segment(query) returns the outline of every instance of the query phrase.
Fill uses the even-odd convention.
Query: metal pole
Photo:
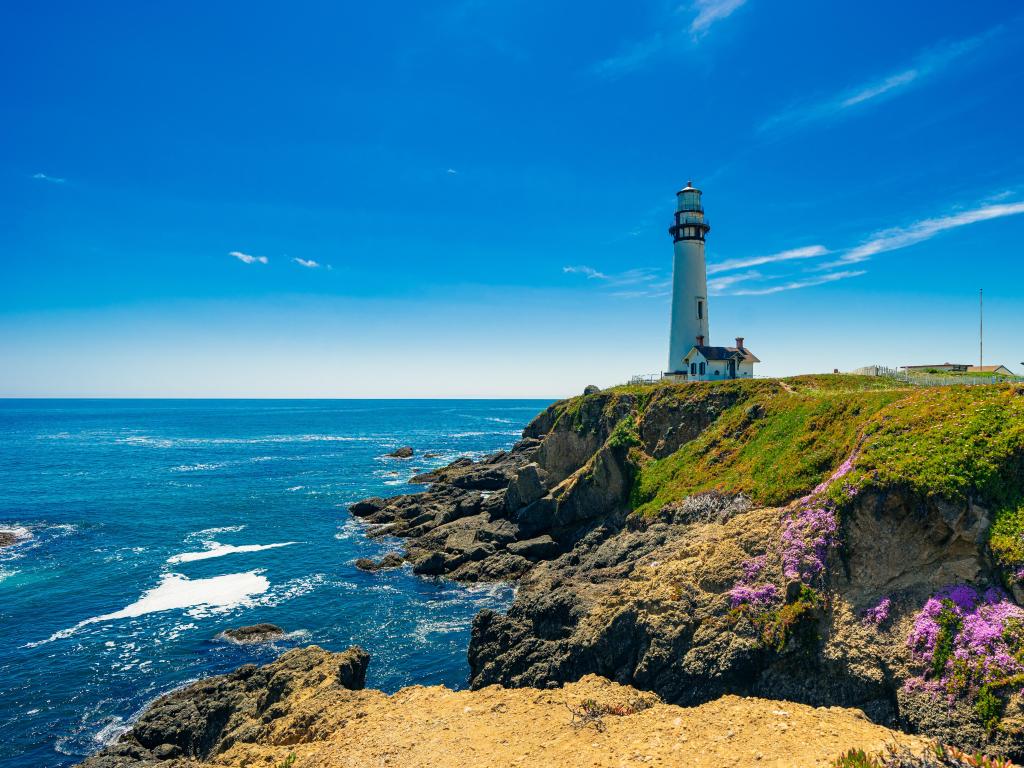
[[[983,367],[983,289],[979,289],[979,368]]]

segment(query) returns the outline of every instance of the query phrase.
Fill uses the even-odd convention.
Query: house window
[[[698,299],[697,306],[697,313],[698,319],[703,319],[703,301]]]
[[[704,375],[706,371],[706,366],[704,362],[699,363],[699,374]]]
[[[690,364],[690,373],[694,375],[697,373],[697,364],[698,363],[694,362]]]
[[[720,371],[716,369],[714,372],[714,373],[716,376],[720,375]]]

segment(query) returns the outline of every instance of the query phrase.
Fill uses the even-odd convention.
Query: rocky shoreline
[[[368,536],[401,538],[405,551],[356,565],[368,572],[408,564],[416,574],[465,582],[516,581],[516,598],[506,614],[485,610],[475,618],[469,650],[471,688],[569,689],[595,675],[675,706],[702,707],[728,696],[783,700],[813,707],[856,708],[877,724],[1019,759],[1024,758],[1024,712],[1014,679],[970,700],[942,689],[927,668],[938,648],[928,605],[954,611],[958,628],[995,613],[1007,620],[995,626],[1012,648],[1018,648],[1020,588],[1001,571],[986,543],[994,515],[988,499],[927,493],[913,476],[886,479],[887,467],[871,454],[869,411],[844,391],[819,390],[817,380],[599,391],[551,406],[532,421],[513,448],[473,461],[464,458],[414,479],[425,491],[352,503],[349,512],[367,525]],[[830,443],[797,488],[773,504],[756,500],[764,492],[675,476],[670,482],[703,489],[652,504],[637,496],[644,472],[688,451],[715,473],[792,411],[817,409],[826,394],[834,413],[804,417],[813,431],[836,413],[853,420],[839,444]],[[85,764],[93,768],[136,765],[121,744]],[[1011,485],[1024,473],[1024,451],[1017,443],[1003,459]],[[257,693],[243,708],[271,724],[277,718]],[[232,700],[247,701],[250,682],[233,681]],[[823,451],[806,437],[798,437],[800,455]],[[889,400],[872,396],[884,429]],[[925,662],[917,640],[932,631]],[[243,680],[273,685],[249,669]],[[136,733],[123,743],[147,745]],[[1020,393],[1005,392],[1013,408]],[[266,740],[258,730],[247,743]]]

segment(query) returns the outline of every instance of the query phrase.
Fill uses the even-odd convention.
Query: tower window
[[[698,299],[697,306],[697,311],[698,319],[703,319],[703,301]]]

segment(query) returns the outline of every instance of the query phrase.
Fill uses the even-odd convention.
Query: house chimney
[[[735,339],[736,343],[736,347],[739,349],[743,349],[744,345],[744,337],[736,337]]]
[[[702,335],[697,335],[696,338],[696,342],[697,346],[703,346],[704,344],[704,336]]]

